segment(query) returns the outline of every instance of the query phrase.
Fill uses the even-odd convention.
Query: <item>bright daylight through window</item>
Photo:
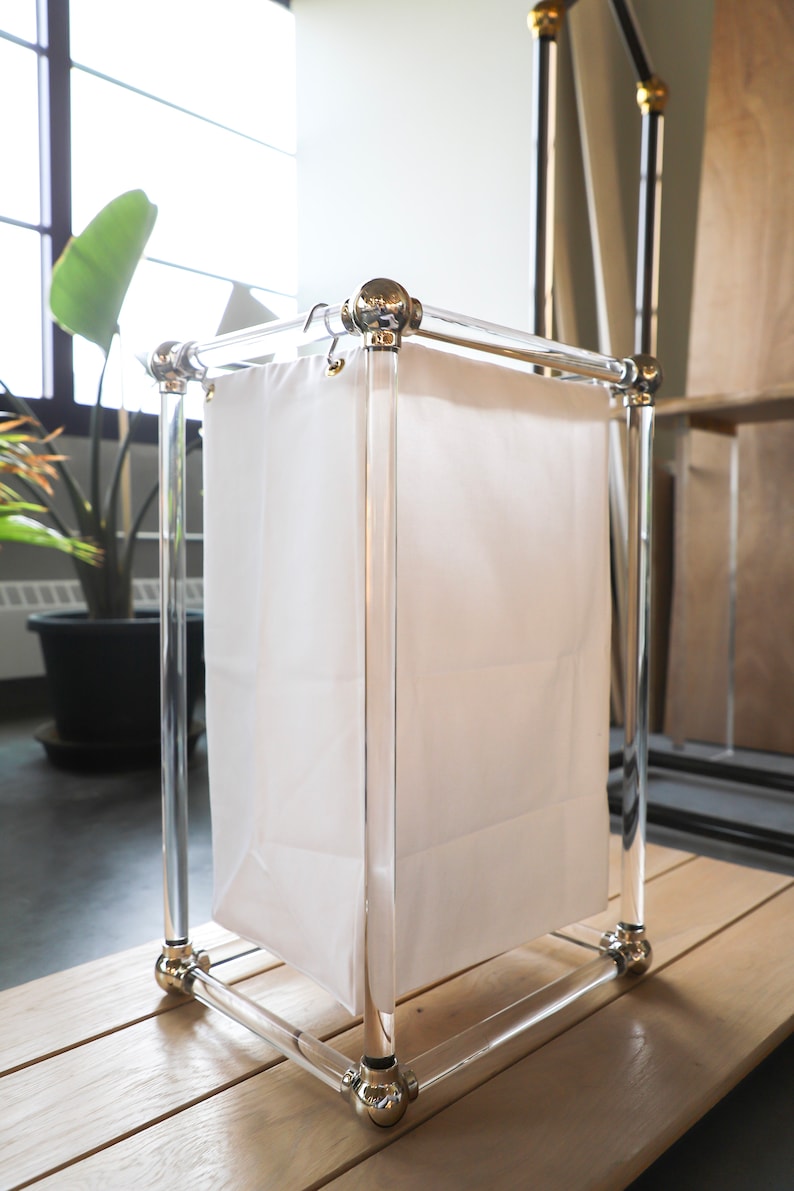
[[[156,410],[158,397],[136,358],[165,338],[206,338],[216,334],[233,290],[255,322],[263,317],[249,295],[278,317],[296,312],[294,19],[282,4],[261,0],[167,0],[50,0],[51,14],[42,0],[4,0],[0,15],[0,83],[5,107],[15,118],[0,125],[0,151],[15,167],[7,172],[0,200],[0,246],[6,282],[0,290],[0,314],[7,329],[0,376],[16,392],[27,397],[54,396],[57,407],[64,403],[64,374],[51,366],[50,327],[46,304],[51,257],[60,251],[58,228],[79,232],[106,202],[127,189],[142,188],[159,208],[158,220],[122,311],[120,357],[105,385],[105,404]],[[94,404],[100,354],[80,339],[74,339],[74,388],[66,403]],[[72,416],[58,408],[58,419],[74,425]],[[71,118],[62,126],[64,98]]]

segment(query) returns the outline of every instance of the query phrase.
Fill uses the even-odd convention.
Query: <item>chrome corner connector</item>
[[[601,945],[605,952],[613,958],[618,967],[619,975],[623,975],[629,972],[639,973],[645,971],[651,963],[652,951],[651,946],[646,937],[644,927],[632,926],[620,923],[611,931],[602,936]]]
[[[530,10],[527,19],[527,24],[534,38],[556,38],[560,31],[564,20],[566,5],[560,0],[542,0]]]
[[[344,326],[350,334],[363,334],[366,347],[378,350],[399,350],[402,335],[410,335],[420,327],[422,316],[422,307],[420,302],[410,296],[405,288],[395,281],[384,278],[377,278],[366,283],[342,306],[341,315]]]
[[[618,386],[624,393],[624,405],[654,405],[655,395],[663,381],[662,369],[657,359],[653,356],[641,353],[623,360],[624,372]]]
[[[352,1068],[346,1072],[341,1085],[341,1092],[352,1104],[358,1114],[379,1126],[386,1127],[396,1124],[404,1115],[409,1101],[416,1099],[418,1092],[418,1083],[413,1072],[408,1069],[401,1069],[397,1062],[386,1068],[372,1068],[362,1059],[358,1068]]]
[[[199,363],[194,350],[196,346],[195,342],[181,343],[169,341],[160,345],[151,355],[148,367],[150,374],[159,382],[160,388],[168,392],[185,392],[188,381],[196,380],[204,381],[208,369]]]
[[[210,969],[210,958],[207,952],[194,951],[191,942],[183,944],[174,945],[164,944],[162,952],[155,964],[155,979],[162,990],[171,994],[188,994],[190,990],[188,983],[188,978],[192,970],[199,968],[206,972]]]

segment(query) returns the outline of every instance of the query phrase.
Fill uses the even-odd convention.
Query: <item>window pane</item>
[[[15,394],[27,397],[37,397],[42,395],[42,337],[41,242],[39,233],[0,223],[0,257],[2,261],[3,277],[0,286],[0,325],[3,329],[0,377]]]
[[[30,42],[36,42],[37,38],[36,5],[36,0],[2,0],[0,7],[0,28],[5,31]]]
[[[118,407],[122,401],[128,410],[142,408],[155,413],[159,408],[159,395],[153,382],[146,373],[138,357],[146,357],[165,339],[181,341],[210,339],[216,334],[232,290],[232,283],[144,260],[135,274],[120,320],[122,335],[120,364],[108,369],[102,403],[109,407]],[[102,358],[99,350],[78,339],[75,343],[75,400],[82,405],[94,402]],[[255,297],[278,317],[287,317],[295,313],[296,299],[256,291]],[[189,396],[188,416],[201,417],[202,392],[198,389]]]
[[[158,221],[147,250],[149,256],[289,294],[296,291],[296,218],[295,159],[78,71],[72,70],[73,213],[75,229],[81,229],[109,199],[128,189],[142,187],[159,208]]]
[[[0,122],[0,160],[3,164],[2,183],[0,190],[0,213],[6,216],[38,225],[40,217],[37,56],[35,51],[0,39],[0,108],[5,116]]]
[[[294,97],[295,85],[294,17],[279,4],[258,0],[179,0],[71,0],[71,46],[73,61],[290,152],[294,151],[295,135]]]

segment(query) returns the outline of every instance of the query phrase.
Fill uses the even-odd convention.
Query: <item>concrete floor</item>
[[[158,767],[117,774],[81,774],[52,766],[32,733],[45,717],[36,715],[0,723],[0,959],[0,988],[9,987],[161,937],[163,929],[160,775]],[[200,739],[191,762],[189,784],[190,923],[197,925],[211,919],[212,868],[205,741]]]
[[[5,715],[0,732],[0,988],[10,987],[162,936],[162,881],[159,770],[150,768],[122,774],[84,775],[52,767],[32,733],[45,716],[29,712],[21,716]],[[791,1127],[794,1101],[794,1041],[792,1037],[633,1185],[634,1191],[710,1191],[790,1191],[794,1186],[794,1131]],[[794,840],[794,795],[770,795],[748,788],[717,790],[714,785],[657,772],[650,783],[650,796],[662,805],[702,800],[709,811],[783,825]],[[205,743],[198,743],[190,771],[190,922],[197,924],[210,919],[212,870]],[[729,843],[653,828],[649,834],[661,843],[794,873],[792,855],[746,852]],[[794,773],[794,762],[786,757],[773,763]]]

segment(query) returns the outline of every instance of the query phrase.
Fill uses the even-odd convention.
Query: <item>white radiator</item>
[[[42,580],[32,581],[0,582],[0,680],[40,676],[44,671],[37,634],[28,631],[26,627],[27,616],[34,613],[85,609],[80,587],[76,580]],[[135,607],[157,607],[159,603],[159,579],[134,579],[133,586]],[[203,609],[203,578],[191,578],[186,581],[186,599],[188,608]]]

